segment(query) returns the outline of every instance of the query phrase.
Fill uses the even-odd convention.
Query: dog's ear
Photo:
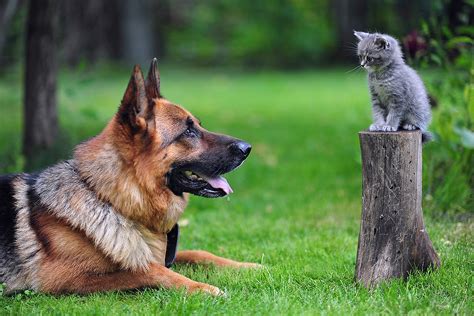
[[[369,33],[354,31],[354,35],[360,40],[358,41],[361,41],[368,36],[369,36]]]
[[[131,77],[119,108],[119,118],[121,123],[129,125],[134,131],[147,129],[148,105],[148,100],[146,95],[145,84],[142,72],[139,65],[135,65]]]
[[[160,77],[157,65],[157,59],[153,57],[148,73],[147,78],[145,82],[146,93],[148,98],[151,99],[157,98],[161,98],[160,87]]]
[[[390,45],[389,44],[388,40],[382,36],[377,36],[375,40],[375,46],[379,48],[380,49],[388,49]]]

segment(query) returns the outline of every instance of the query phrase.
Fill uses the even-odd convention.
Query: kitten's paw
[[[383,128],[380,130],[385,131],[395,131],[398,129],[389,125],[384,125],[380,128]]]
[[[375,124],[371,124],[369,127],[369,131],[382,131],[382,126],[380,125]]]
[[[405,130],[410,130],[408,131],[415,130],[418,128],[414,125],[410,124],[406,124],[401,127]]]

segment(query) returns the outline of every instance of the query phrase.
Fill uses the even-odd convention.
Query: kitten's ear
[[[387,49],[391,46],[390,45],[387,39],[383,37],[377,37],[375,41],[375,46],[381,49]]]
[[[354,34],[360,41],[369,36],[369,33],[354,31]]]

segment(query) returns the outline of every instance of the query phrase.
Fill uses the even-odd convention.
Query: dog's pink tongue
[[[222,189],[226,194],[227,195],[231,193],[233,193],[233,191],[228,182],[224,177],[220,176],[213,178],[203,177],[212,187],[218,189]]]

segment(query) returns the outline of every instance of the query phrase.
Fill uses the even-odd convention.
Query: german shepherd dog
[[[189,193],[205,197],[222,197],[233,191],[222,175],[240,166],[250,153],[251,146],[247,143],[229,136],[212,133],[203,128],[198,119],[185,109],[166,100],[160,93],[160,80],[155,58],[145,81],[140,66],[136,65],[117,113],[99,135],[77,146],[72,159],[59,163],[36,174],[20,174],[0,177],[0,283],[5,283],[7,292],[30,289],[48,293],[88,293],[100,291],[133,289],[147,287],[183,288],[189,293],[201,291],[214,295],[223,294],[217,287],[191,280],[169,269],[171,263],[211,264],[234,267],[258,267],[259,264],[238,262],[216,256],[204,251],[176,251],[177,223],[187,203]]]

